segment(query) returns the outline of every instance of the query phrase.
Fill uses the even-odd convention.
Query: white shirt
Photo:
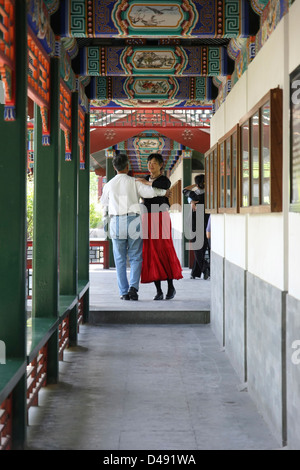
[[[132,213],[141,214],[141,208],[139,202],[139,198],[152,198],[158,196],[163,196],[166,194],[166,190],[154,188],[134,180],[136,179],[125,174],[118,174],[106,184],[105,184],[100,202],[103,206],[108,208],[108,212],[110,216],[115,215],[124,215]]]

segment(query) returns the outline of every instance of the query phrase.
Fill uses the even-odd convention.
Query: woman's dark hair
[[[152,160],[153,159],[155,159],[161,166],[162,164],[162,169],[164,165],[164,161],[162,155],[158,153],[153,153],[151,154],[150,154],[148,158],[148,162]]]
[[[195,183],[200,189],[204,189],[205,177],[205,175],[204,174],[200,174],[195,177]]]
[[[113,159],[113,164],[114,168],[118,171],[123,171],[126,167],[128,164],[128,158],[126,154],[117,154]]]

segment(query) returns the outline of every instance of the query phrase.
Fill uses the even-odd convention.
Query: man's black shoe
[[[126,295],[123,295],[119,298],[122,300],[128,300],[129,302],[130,298],[128,294],[124,294]]]
[[[131,301],[132,300],[137,301],[138,299],[137,289],[133,287],[130,287],[129,292],[128,290],[128,295]]]

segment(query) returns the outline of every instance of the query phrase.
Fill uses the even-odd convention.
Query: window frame
[[[296,80],[300,81],[300,64],[290,75],[290,122],[289,126],[290,136],[290,183],[289,206],[289,212],[300,212],[300,194],[298,202],[293,202],[293,182],[294,156],[293,149],[294,145],[293,134],[293,126],[295,117],[294,116],[294,108],[295,104],[299,107],[299,103],[294,103],[293,100],[293,95],[296,91],[292,89],[292,83]]]
[[[240,157],[239,159],[240,151],[240,145],[239,140],[240,138],[239,125],[237,124],[218,141],[219,167],[218,188],[219,196],[218,213],[228,213],[235,214],[239,212],[240,205],[239,202],[239,188],[240,182],[239,173]],[[234,207],[233,200],[233,183],[234,179],[233,166],[233,138],[236,133],[236,204]],[[221,200],[221,172],[220,168],[221,162],[221,146],[224,145],[224,206],[220,208]],[[227,184],[228,180],[227,173],[227,144],[230,140],[230,207],[227,207]]]
[[[240,213],[261,213],[282,212],[282,188],[283,154],[282,148],[283,124],[283,117],[282,102],[283,96],[282,89],[278,88],[269,91],[239,122],[240,134],[239,144],[240,156],[240,171],[239,175],[240,183],[239,199],[240,203]],[[270,161],[270,204],[262,204],[262,173],[263,169],[262,154],[262,108],[269,102],[270,109],[269,143]],[[259,183],[259,205],[252,205],[252,195],[253,159],[251,142],[253,129],[252,125],[253,121],[253,116],[259,114],[259,175],[258,179]],[[243,142],[242,133],[242,128],[249,121],[249,133],[248,137],[249,157],[249,206],[242,206],[243,196],[243,151],[242,146]]]
[[[216,144],[205,153],[205,212],[209,214],[218,214],[219,198],[218,182],[219,174],[219,165],[218,144]],[[211,196],[211,176],[213,179],[213,193]],[[213,155],[213,169],[211,169],[211,155]],[[214,207],[210,207],[211,203],[211,197],[212,195],[213,206]],[[217,181],[217,184],[214,183]]]

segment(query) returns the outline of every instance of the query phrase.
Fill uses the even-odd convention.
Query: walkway
[[[60,363],[60,381],[58,385],[46,387],[42,390],[39,407],[30,409],[28,449],[57,450],[61,449],[80,450],[142,450],[275,449],[279,447],[232,368],[226,355],[221,349],[209,325],[205,324],[188,325],[162,324],[106,324],[80,326],[79,345],[64,352],[64,361]],[[209,281],[200,280],[190,281],[185,271],[185,280],[177,282],[177,299],[172,301],[178,310],[183,301],[184,307],[192,306],[192,298],[197,297],[197,306],[201,299],[200,293],[209,292]],[[103,275],[108,284],[114,285],[115,273],[111,272],[98,272],[91,272],[91,307],[97,310],[101,303],[109,303],[99,292],[99,277]],[[140,308],[148,301],[153,292],[150,286],[142,286]],[[120,304],[127,308],[139,308],[133,301]],[[120,303],[116,292],[108,294],[115,304]]]

